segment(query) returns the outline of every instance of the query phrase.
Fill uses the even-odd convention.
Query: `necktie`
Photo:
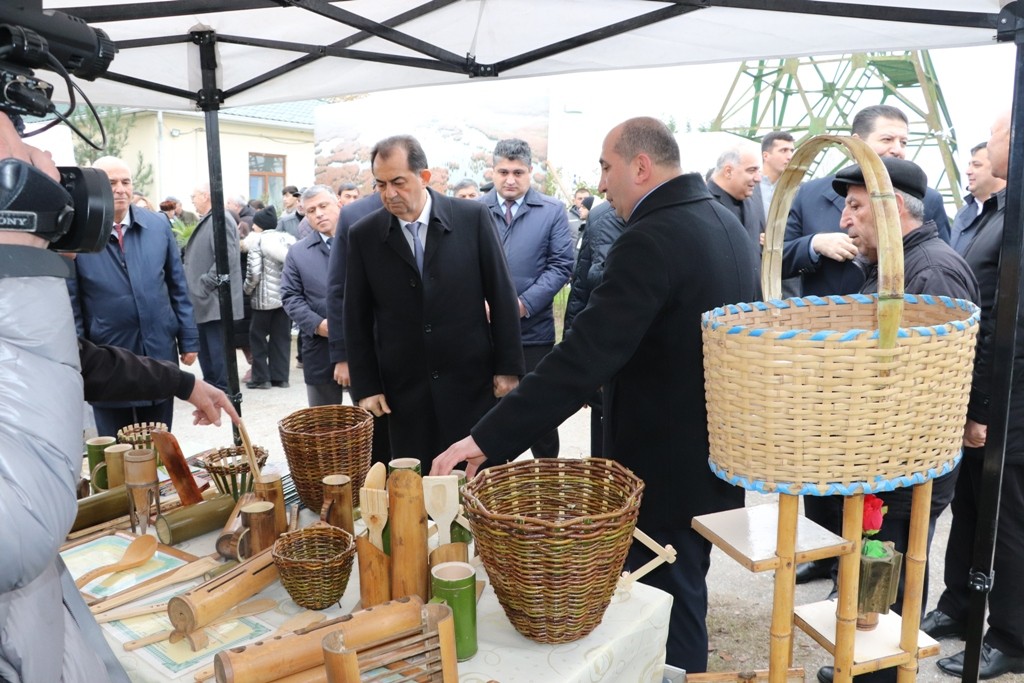
[[[332,249],[333,237],[330,237],[326,238],[326,243],[327,247],[330,251],[331,247]]]
[[[505,200],[505,212],[504,214],[506,225],[510,225],[513,219],[512,211],[512,207],[515,203],[515,200]]]
[[[421,224],[418,222],[411,222],[406,225],[406,229],[412,237],[413,243],[414,258],[418,269],[421,275],[423,271],[423,261],[424,251],[422,242],[419,236],[419,228]]]
[[[113,227],[116,234],[117,240],[122,253],[124,253],[123,232],[123,228],[121,224],[115,223]]]

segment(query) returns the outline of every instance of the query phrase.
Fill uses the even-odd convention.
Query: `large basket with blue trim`
[[[903,295],[902,239],[892,186],[885,168],[871,150],[857,139],[820,136],[801,147],[779,185],[769,215],[762,275],[766,301],[729,305],[705,313],[702,319],[711,467],[721,478],[755,491],[826,495],[889,490],[922,482],[951,470],[960,456],[973,363],[979,312],[974,303],[942,297]],[[846,145],[864,170],[879,237],[880,269],[879,294],[778,299],[782,236],[793,196],[808,164],[823,146],[836,143]]]

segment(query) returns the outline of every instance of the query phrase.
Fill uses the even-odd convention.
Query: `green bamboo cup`
[[[473,657],[478,651],[477,632],[477,623],[476,572],[472,565],[462,562],[445,562],[434,566],[431,570],[432,602],[443,602],[451,608],[454,620],[457,660],[465,661]]]

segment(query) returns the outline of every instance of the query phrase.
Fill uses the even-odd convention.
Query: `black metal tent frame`
[[[999,14],[893,7],[888,4],[864,4],[803,0],[659,0],[660,8],[490,64],[479,63],[471,56],[461,56],[398,30],[403,24],[453,4],[460,0],[430,0],[379,23],[323,0],[173,0],[169,2],[112,4],[60,9],[89,23],[131,21],[153,18],[286,7],[304,10],[355,28],[358,32],[329,46],[219,34],[209,31],[116,42],[119,50],[192,42],[198,47],[203,87],[196,93],[110,71],[102,78],[179,97],[205,112],[219,297],[228,365],[229,387],[235,406],[240,406],[241,397],[231,332],[232,310],[225,230],[218,110],[227,99],[319,59],[342,58],[463,74],[469,78],[495,78],[513,68],[685,14],[714,7],[831,16],[992,30],[999,41],[1016,44],[1011,146],[1005,224],[1000,265],[993,366],[1006,370],[994,372],[991,412],[983,470],[983,489],[971,579],[972,597],[963,680],[977,680],[986,601],[992,582],[992,569],[1006,439],[1022,269],[1022,216],[1024,212],[1024,95],[1019,86],[1024,78],[1024,6],[1016,0],[1007,4]],[[228,90],[218,90],[216,47],[218,42],[290,51],[302,56]],[[355,49],[356,44],[375,36],[423,55],[416,58]]]

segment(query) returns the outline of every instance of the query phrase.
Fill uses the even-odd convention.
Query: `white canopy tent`
[[[42,0],[43,8],[63,11],[107,32],[120,51],[106,76],[81,86],[95,103],[155,108],[198,108],[205,111],[215,220],[223,213],[217,117],[218,108],[464,81],[469,78],[516,78],[546,74],[853,52],[987,45],[998,39],[1017,43],[1017,83],[1024,73],[1024,7],[1005,0],[557,0],[156,0],[147,2],[70,0]],[[1024,109],[1019,91],[1015,91],[1008,200],[1001,272],[995,365],[1007,369],[996,373],[986,458],[987,494],[983,499],[974,565],[980,585],[990,575],[1005,437],[1021,269],[1021,236]],[[977,680],[986,591],[979,590],[973,603],[964,679]],[[233,353],[229,355],[229,385],[237,397],[238,382]],[[218,243],[218,270],[227,277],[226,247]],[[40,0],[3,0],[8,5],[38,7]],[[221,286],[222,310],[231,310],[227,283]]]

